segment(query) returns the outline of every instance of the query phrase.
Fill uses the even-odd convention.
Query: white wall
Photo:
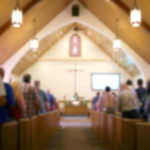
[[[71,31],[66,35],[59,41],[47,52],[42,56],[40,60],[27,70],[24,72],[32,74],[33,78],[33,81],[37,79],[41,81],[42,85],[41,85],[44,90],[50,89],[55,96],[56,94],[57,99],[63,99],[64,94],[67,98],[71,98],[74,92],[74,74],[75,73],[67,71],[70,69],[74,69],[74,64],[76,63],[77,64],[77,68],[83,70],[82,72],[77,73],[77,90],[80,96],[82,96],[86,98],[87,99],[91,99],[95,94],[95,92],[91,90],[91,73],[94,72],[105,72],[103,73],[109,72],[113,73],[116,72],[121,74],[121,81],[123,82],[127,80],[129,78],[131,78],[125,71],[116,66],[115,67],[109,57],[90,40],[83,34],[81,32],[77,33],[80,35],[82,42],[82,53],[81,60],[72,60],[69,55],[69,41],[71,36],[74,32],[75,31]],[[89,58],[94,60],[90,61],[86,61],[86,59],[90,59]],[[102,61],[96,61],[97,57],[98,58]],[[53,57],[53,61],[49,61],[52,59]],[[58,59],[55,62],[54,59]],[[64,61],[61,60],[64,59]]]

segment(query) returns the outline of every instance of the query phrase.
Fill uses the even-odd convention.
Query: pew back
[[[19,143],[19,150],[31,150],[31,146],[30,148],[31,144],[31,138],[30,140],[31,136],[31,123],[30,119],[22,119],[21,121],[20,119],[19,126],[19,139],[18,137]]]
[[[137,145],[136,144],[136,123],[141,122],[145,121],[144,120],[136,119],[123,119],[122,126],[122,140],[121,147],[122,145],[122,150],[136,150]]]
[[[114,115],[108,114],[106,120],[107,124],[106,125],[107,130],[106,135],[106,143],[108,146],[109,150],[114,150],[114,146],[115,132],[115,119]]]
[[[18,140],[17,142],[18,138],[18,126],[17,122],[9,122],[11,123],[6,123],[1,126],[1,148],[0,146],[1,150],[17,150],[18,148]]]
[[[56,131],[56,130],[59,126],[59,112],[55,111],[56,112],[50,112],[43,115],[33,117],[29,119],[22,119],[18,122],[14,122],[6,123],[1,126],[0,135],[1,139],[0,140],[1,144],[0,145],[0,150],[44,150],[46,147],[48,143],[48,142],[52,136]]]
[[[38,118],[39,117],[35,116],[31,118],[31,150],[38,150],[39,145],[38,144]]]
[[[137,140],[136,144],[137,142],[137,150],[150,150],[150,123],[137,123],[136,128],[137,136],[136,140]]]

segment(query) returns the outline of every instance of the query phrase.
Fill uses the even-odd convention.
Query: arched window
[[[79,35],[77,34],[73,34],[70,39],[70,56],[77,57],[81,56],[81,40]]]

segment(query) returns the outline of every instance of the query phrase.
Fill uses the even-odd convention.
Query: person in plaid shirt
[[[37,94],[35,89],[30,85],[31,79],[31,75],[29,74],[25,74],[23,77],[23,82],[21,86],[21,89],[25,103],[26,110],[24,116],[24,117],[28,117],[29,118],[35,115],[37,115],[39,103],[39,99],[38,94]]]

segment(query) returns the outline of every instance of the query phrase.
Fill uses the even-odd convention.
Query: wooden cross
[[[77,65],[76,63],[74,69],[70,69],[67,71],[72,72],[74,72],[74,93],[77,92],[77,72],[84,71],[80,69],[77,69]]]

